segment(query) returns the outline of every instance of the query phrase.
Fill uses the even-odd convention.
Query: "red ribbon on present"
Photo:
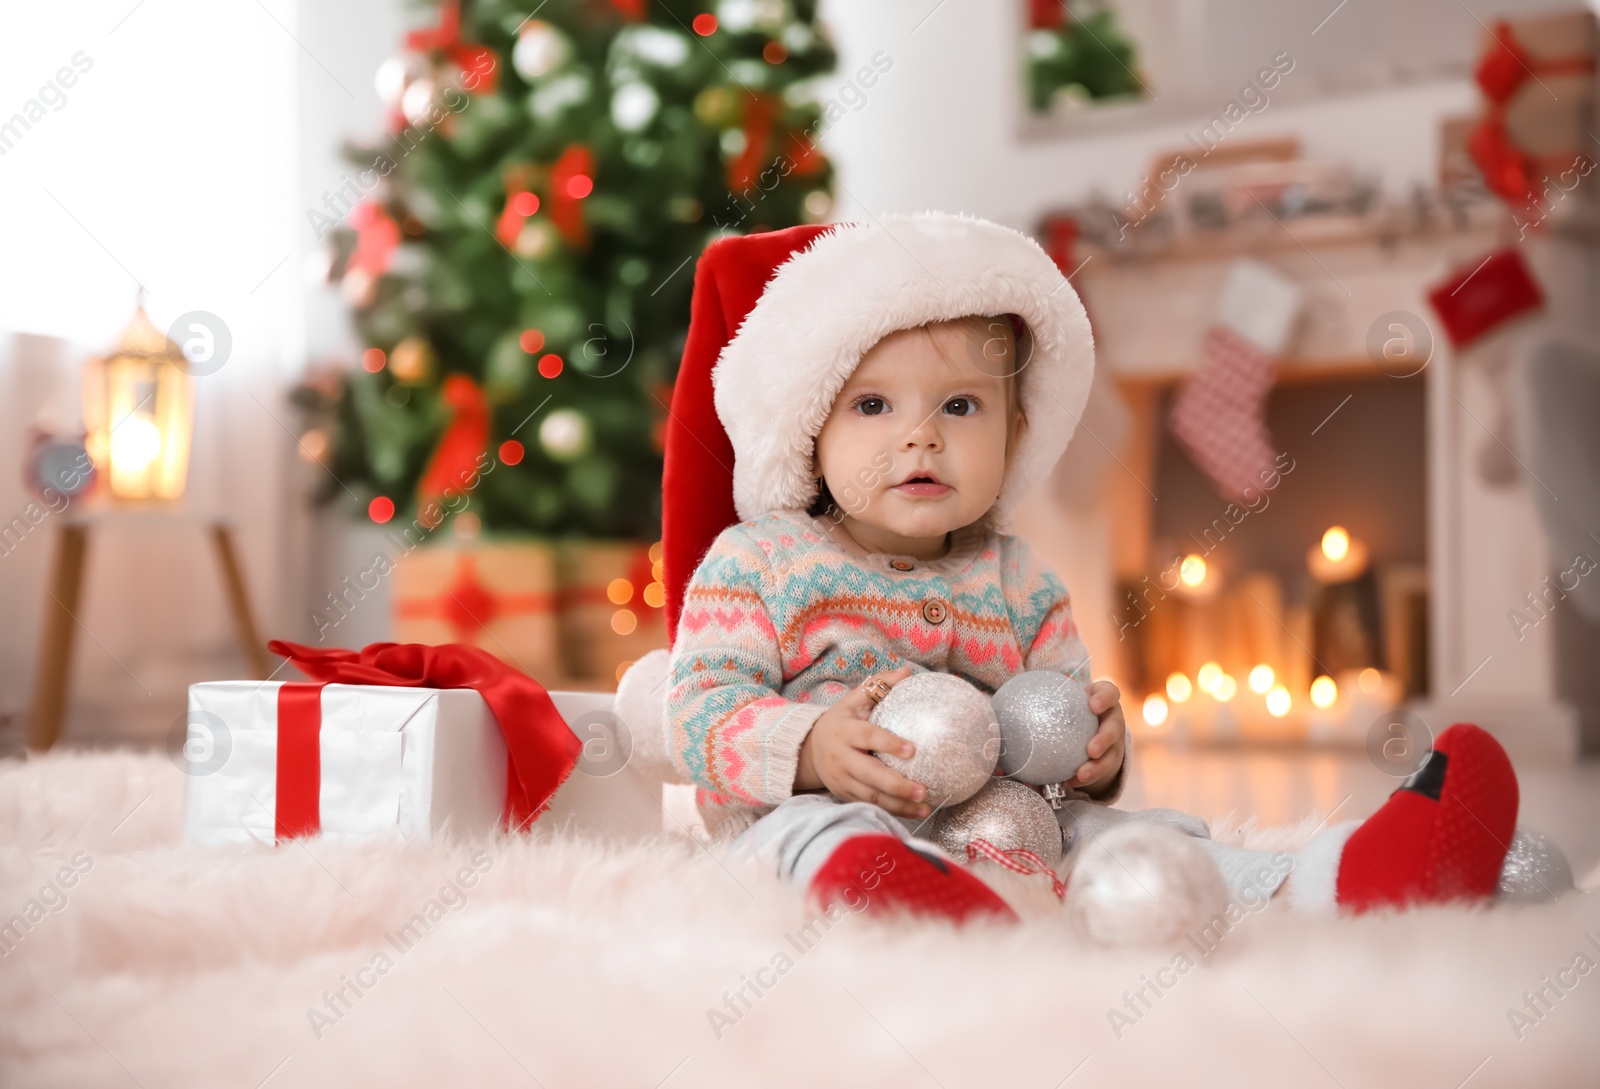
[[[557,607],[556,592],[501,593],[484,586],[478,573],[475,561],[470,553],[458,553],[455,581],[442,592],[430,598],[402,599],[396,603],[395,614],[400,619],[442,618],[454,628],[458,640],[465,642],[499,616],[553,613]]]
[[[642,593],[652,582],[659,581],[654,574],[655,562],[651,560],[648,546],[641,545],[631,550],[626,573],[622,576],[633,586],[635,597],[628,600],[631,607],[636,600],[642,603]],[[612,605],[608,585],[590,585],[563,586],[558,593],[557,607],[562,610],[581,606]]]
[[[374,643],[358,651],[340,648],[314,648],[279,640],[269,642],[269,651],[288,658],[316,684],[287,683],[279,689],[276,834],[280,840],[319,832],[321,690],[327,683],[476,690],[482,695],[501,730],[508,750],[508,781],[502,820],[507,831],[520,831],[542,814],[577,764],[583,745],[561,716],[543,685],[479,648],[458,644],[435,645]]]
[[[1066,884],[1042,858],[1033,851],[1022,848],[1003,850],[981,837],[968,842],[966,849],[968,861],[974,861],[982,856],[1022,875],[1043,874],[1048,875],[1054,893],[1058,899],[1065,899]]]

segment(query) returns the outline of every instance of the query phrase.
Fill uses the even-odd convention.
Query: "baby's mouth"
[[[914,474],[900,484],[895,486],[893,490],[905,496],[916,498],[936,498],[953,491],[950,486],[937,480],[932,474]]]

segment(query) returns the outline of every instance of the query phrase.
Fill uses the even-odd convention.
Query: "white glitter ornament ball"
[[[1572,871],[1565,856],[1548,837],[1534,829],[1518,825],[1503,866],[1498,883],[1497,896],[1502,901],[1530,903],[1551,902],[1575,887]]]
[[[937,811],[930,838],[959,859],[967,859],[966,847],[974,840],[982,838],[1001,850],[1027,849],[1038,855],[1047,864],[1054,867],[1062,856],[1062,832],[1054,811],[1038,793],[1019,782],[993,776],[968,800]]]
[[[1068,875],[1064,908],[1073,927],[1086,939],[1102,946],[1159,945],[1174,942],[1223,912],[1230,894],[1220,869],[1197,838],[1163,824],[1131,822],[1117,826],[1084,845]]]
[[[1087,759],[1087,744],[1098,729],[1098,720],[1091,710],[1085,688],[1070,676],[1052,671],[1035,670],[1018,674],[1002,685],[991,700],[1003,737],[998,763],[1002,775],[1032,785],[1058,784],[1071,779]]]
[[[910,760],[887,753],[876,753],[887,766],[927,787],[926,803],[935,807],[961,802],[973,796],[993,775],[1000,742],[999,728],[988,696],[965,680],[944,672],[917,672],[894,684],[885,698],[871,712],[869,721],[911,741],[916,749]]]

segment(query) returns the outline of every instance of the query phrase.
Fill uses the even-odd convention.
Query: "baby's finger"
[[[911,673],[911,665],[904,665],[891,672],[875,674],[850,690],[838,702],[847,707],[861,718],[867,718],[876,704],[868,690],[868,684],[875,679],[881,680],[891,687]]]
[[[888,767],[876,758],[862,753],[857,759],[849,760],[844,765],[844,774],[861,788],[863,799],[899,815],[910,817],[923,816],[929,811],[924,806],[928,793],[928,788]]]
[[[912,801],[922,801],[926,795],[926,786],[889,767],[876,757],[866,753],[849,753],[841,763],[846,775],[866,784],[871,788]]]
[[[1115,766],[1118,761],[1118,753],[1113,749],[1096,759],[1092,759],[1080,766],[1075,777],[1075,782],[1079,784],[1088,784]]]
[[[1115,724],[1109,721],[1103,721],[1086,746],[1086,752],[1089,757],[1094,758],[1105,755],[1109,748],[1116,743],[1119,735]]]
[[[1098,716],[1120,701],[1120,691],[1113,682],[1104,679],[1093,681],[1088,691],[1090,710]]]
[[[844,732],[846,739],[855,749],[871,752],[880,752],[908,759],[915,751],[914,743],[888,730],[873,724],[869,721],[863,719],[851,724]]]
[[[870,802],[897,816],[919,818],[927,815],[931,810],[926,803],[901,796],[893,789],[885,785],[880,773],[887,772],[891,775],[896,774],[873,758],[865,757],[878,765],[876,770],[864,766],[859,768],[854,763],[846,774],[849,778],[845,789],[858,800]]]

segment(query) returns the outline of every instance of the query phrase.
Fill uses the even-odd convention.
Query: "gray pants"
[[[729,851],[754,856],[784,879],[805,888],[835,848],[846,839],[859,834],[893,834],[915,848],[963,863],[924,836],[930,831],[931,817],[918,820],[896,817],[877,805],[865,802],[842,802],[828,793],[804,793],[791,796],[736,837]],[[1165,807],[1127,812],[1086,800],[1067,799],[1056,813],[1063,832],[1063,858],[1057,873],[1068,872],[1084,846],[1118,824],[1130,821],[1164,823],[1199,839],[1218,865],[1228,887],[1238,897],[1269,897],[1288,873],[1269,864],[1277,852],[1244,849],[1212,840],[1204,820]]]

